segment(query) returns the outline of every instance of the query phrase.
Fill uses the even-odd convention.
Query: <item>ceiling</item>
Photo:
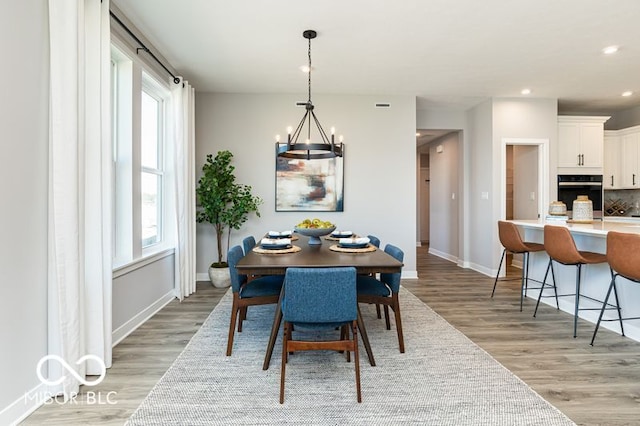
[[[315,29],[319,36],[312,41],[312,93],[381,95],[416,95],[418,109],[435,108],[467,109],[491,97],[521,97],[522,88],[531,88],[529,97],[558,98],[560,112],[606,114],[640,105],[640,1],[636,0],[403,0],[399,1],[331,0],[308,2],[297,0],[260,1],[256,0],[111,0],[141,31],[176,70],[201,92],[252,93],[307,93],[307,77],[299,70],[307,61],[307,40],[302,37],[303,30]],[[618,54],[607,56],[601,52],[608,45],[620,45]],[[623,91],[635,91],[631,97],[621,97]]]

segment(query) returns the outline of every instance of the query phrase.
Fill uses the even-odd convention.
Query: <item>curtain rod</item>
[[[176,85],[180,83],[180,78],[176,76],[155,56],[144,44],[118,17],[110,10],[110,16],[134,39],[141,47],[136,49],[136,55],[140,49],[148,53],[165,71],[173,77],[173,81]]]

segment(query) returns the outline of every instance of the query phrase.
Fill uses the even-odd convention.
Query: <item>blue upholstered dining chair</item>
[[[242,241],[244,253],[245,255],[251,250],[255,247],[256,243],[255,237],[251,236],[247,236]]]
[[[381,273],[379,280],[373,277],[365,275],[358,275],[357,280],[358,303],[380,304],[384,306],[386,325],[387,330],[390,330],[389,307],[394,311],[400,353],[404,353],[405,349],[402,328],[402,324],[398,294],[400,288],[401,272],[396,273]],[[403,261],[404,254],[401,249],[391,244],[386,244],[384,251],[399,261]]]
[[[280,392],[280,403],[284,403],[284,393],[286,366],[289,353],[307,350],[334,350],[347,352],[347,361],[350,361],[350,353],[354,351],[354,357],[357,401],[362,402],[361,392],[359,358],[357,335],[357,314],[356,269],[352,267],[338,267],[334,268],[288,268],[285,275],[284,294],[281,307],[284,321]],[[331,333],[336,333],[337,326],[341,329],[339,339],[327,340],[298,340],[299,335],[304,335],[305,330],[317,331],[325,329]],[[295,340],[293,329],[295,325]]]
[[[378,248],[380,247],[380,239],[377,237],[373,235],[369,235],[367,236],[369,239],[371,244]]]
[[[236,322],[238,322],[238,332],[242,332],[242,323],[244,316],[241,312],[249,306],[256,305],[277,304],[283,284],[283,276],[267,276],[255,278],[248,280],[247,275],[239,274],[236,268],[237,264],[244,255],[241,247],[237,244],[228,251],[227,259],[229,267],[233,297],[226,355],[230,356],[232,351]]]
[[[381,241],[380,240],[377,236],[371,235],[366,236],[369,238],[371,244],[377,248],[381,247],[380,246]],[[377,318],[381,320],[381,313],[380,304],[376,304],[376,310]],[[375,274],[371,275],[375,277]]]

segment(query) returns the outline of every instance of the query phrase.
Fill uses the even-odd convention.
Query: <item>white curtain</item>
[[[110,59],[109,0],[49,0],[50,62],[50,105],[48,247],[48,354],[59,356],[81,376],[101,374],[102,367],[98,362],[76,364],[84,355],[94,355],[103,360],[106,367],[111,366],[111,190],[110,91]],[[48,391],[68,397],[79,390],[79,381],[58,363],[49,361],[48,380],[55,381],[65,375],[66,380]]]
[[[196,291],[195,240],[196,227],[195,196],[195,123],[194,115],[195,107],[195,90],[182,78],[180,83],[176,84],[172,83],[171,96],[171,114],[170,118],[172,142],[171,156],[173,161],[174,183],[174,196],[176,240],[175,249],[175,294],[181,301]]]

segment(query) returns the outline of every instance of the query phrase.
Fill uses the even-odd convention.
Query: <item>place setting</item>
[[[300,247],[292,244],[293,238],[280,235],[276,237],[268,237],[262,238],[256,246],[252,250],[253,252],[261,254],[275,254],[294,253],[300,251]],[[267,235],[271,235],[270,231]]]
[[[376,247],[370,243],[370,239],[367,237],[359,237],[354,236],[346,238],[339,238],[337,244],[334,244],[329,247],[330,250],[338,252],[353,253],[361,253],[372,252],[376,250]]]

